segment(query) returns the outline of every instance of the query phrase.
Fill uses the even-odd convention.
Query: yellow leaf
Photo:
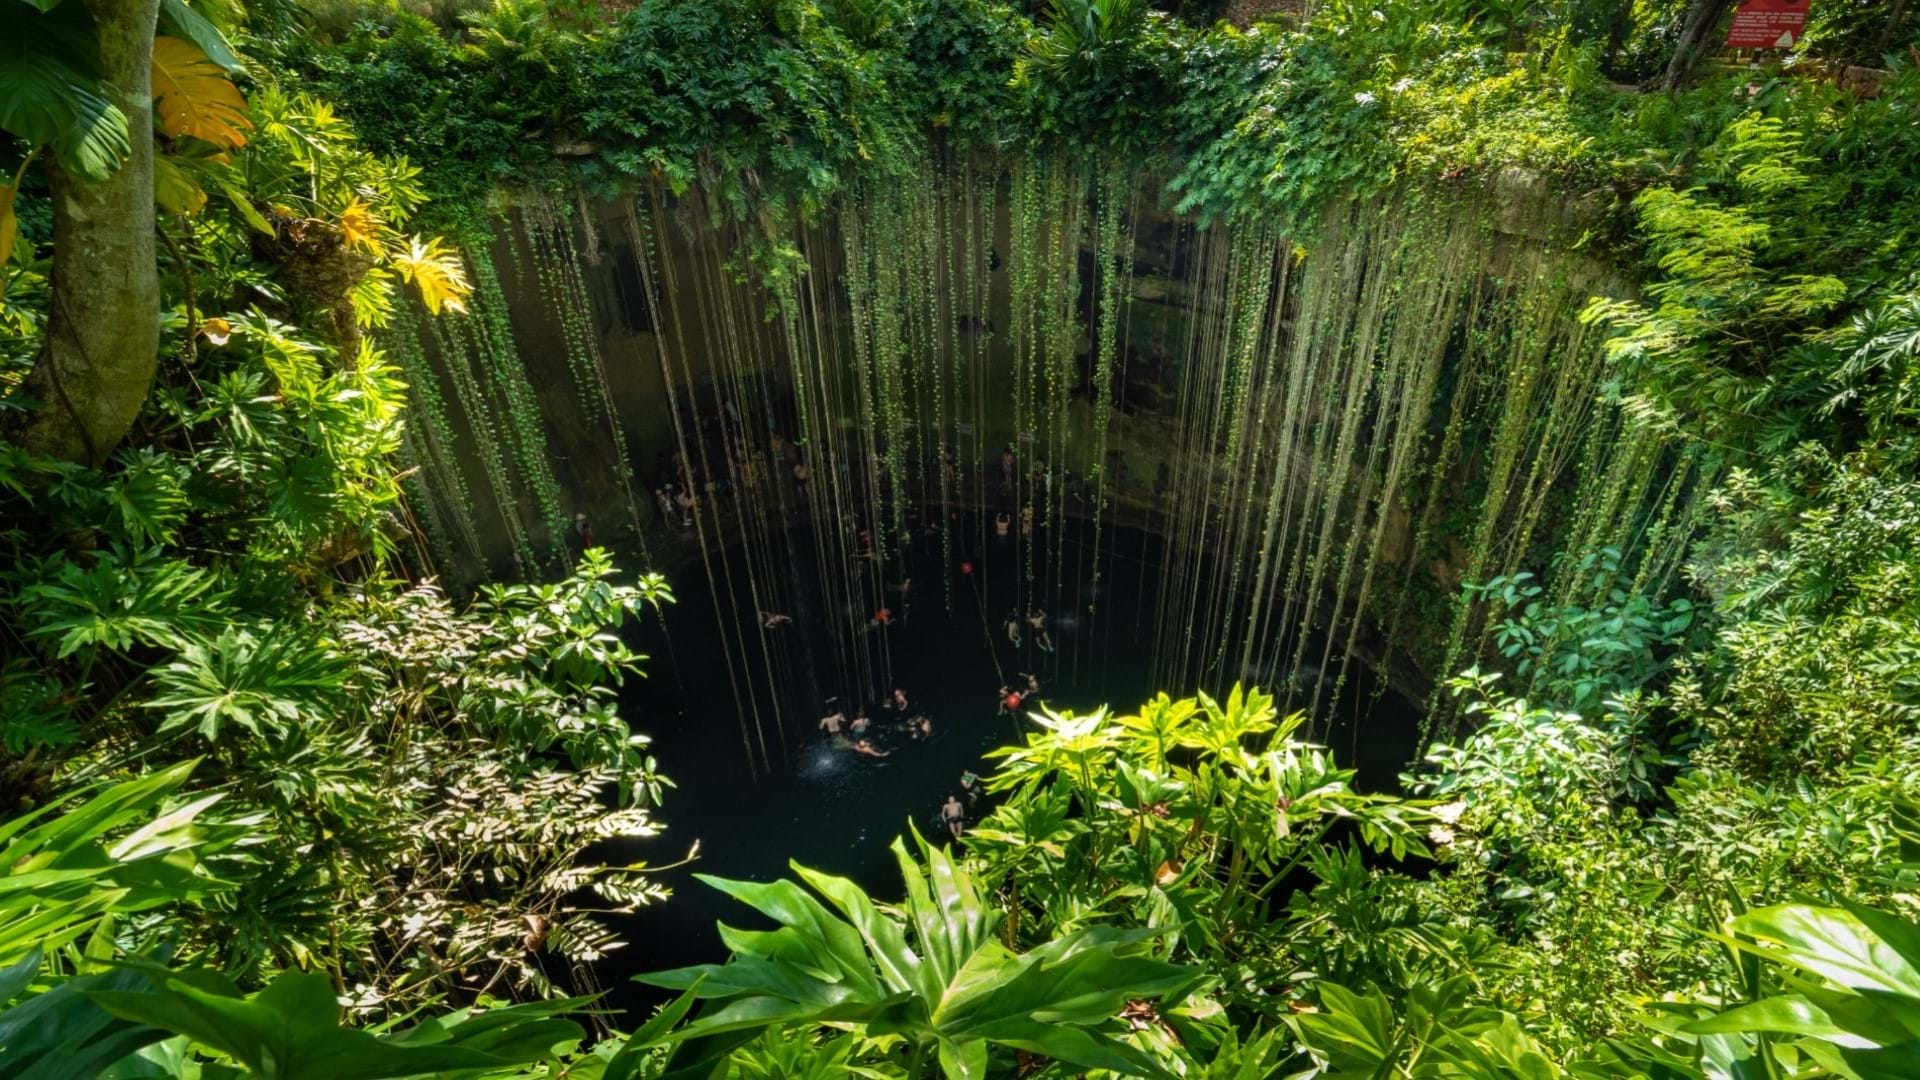
[[[376,238],[380,223],[369,207],[356,197],[341,211],[339,225],[346,244],[349,248],[360,248],[377,255],[379,250]]]
[[[154,189],[156,203],[162,210],[178,215],[191,215],[203,209],[209,196],[175,161],[166,156],[155,154]]]
[[[443,308],[465,313],[464,299],[472,289],[467,281],[457,253],[447,248],[438,237],[423,241],[418,236],[409,238],[406,248],[396,247],[391,254],[393,264],[406,280],[413,282],[419,290],[423,301],[433,314],[439,315]]]
[[[0,268],[4,268],[12,253],[18,233],[18,223],[15,211],[15,197],[17,193],[17,184],[0,184]]]
[[[152,63],[152,90],[155,97],[155,118],[164,132],[173,137],[191,136],[226,149],[236,149],[246,144],[244,129],[252,129],[245,98],[201,50],[183,39],[163,36],[155,39]]]

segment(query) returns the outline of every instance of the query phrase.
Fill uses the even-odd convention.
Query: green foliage
[[[987,786],[1009,798],[969,832],[969,845],[991,878],[1017,884],[1019,898],[1046,932],[1070,929],[1123,912],[1141,924],[1175,927],[1177,946],[1217,962],[1225,955],[1265,963],[1257,938],[1242,944],[1234,939],[1260,928],[1264,898],[1337,827],[1355,827],[1368,847],[1398,856],[1425,851],[1420,834],[1427,817],[1417,806],[1353,790],[1351,771],[1337,767],[1325,750],[1294,738],[1303,716],[1278,717],[1271,695],[1238,688],[1223,703],[1204,696],[1175,702],[1163,694],[1128,716],[1036,714],[1039,729],[1018,745],[993,752],[1003,762]]]
[[[40,4],[19,0],[5,0],[0,12],[10,30],[0,42],[0,128],[32,145],[50,145],[64,166],[83,176],[100,179],[112,174],[130,152],[127,116],[113,103],[111,93],[103,84],[94,22],[83,4]]]
[[[1555,578],[1566,588],[1595,598],[1591,605],[1572,603],[1553,604],[1530,572],[1495,578],[1472,590],[1507,614],[1493,634],[1500,655],[1514,662],[1514,673],[1526,680],[1526,692],[1578,711],[1640,690],[1664,671],[1670,654],[1683,642],[1693,621],[1693,602],[1682,596],[1663,602],[1646,594],[1622,568],[1620,550],[1611,548],[1573,560],[1563,557]]]
[[[165,712],[159,731],[192,725],[203,738],[215,741],[229,724],[255,736],[283,734],[290,725],[303,721],[323,724],[333,719],[346,691],[347,669],[341,658],[313,642],[287,634],[283,628],[274,627],[275,635],[263,641],[245,629],[228,629],[212,640],[190,642],[181,650],[180,659],[155,672],[156,694],[145,702],[146,707]]]
[[[1037,33],[1027,39],[1025,53],[1015,70],[1015,79],[1028,80],[1038,75],[1072,81],[1099,79],[1125,64],[1132,39],[1140,33],[1148,15],[1144,0],[1049,0],[1045,20]]]
[[[734,960],[648,976],[643,980],[716,1003],[674,1034],[689,1058],[666,1076],[702,1075],[747,1038],[775,1024],[854,1024],[870,1036],[895,1035],[912,1046],[910,1076],[928,1050],[937,1050],[941,1071],[948,1077],[985,1077],[992,1047],[1014,1048],[1080,1066],[1155,1077],[1170,1075],[1146,1056],[1100,1030],[1130,998],[1158,999],[1193,988],[1198,972],[1152,958],[1152,931],[1087,928],[1054,938],[1032,950],[1016,954],[994,938],[999,919],[971,873],[948,855],[921,842],[926,872],[897,839],[893,848],[908,890],[904,908],[896,917],[851,882],[796,865],[794,869],[834,910],[789,881],[761,884],[702,877],[704,881],[753,907],[781,927],[771,933],[721,928]]]
[[[294,1080],[367,1080],[485,1069],[490,1070],[554,1058],[585,1036],[576,1022],[552,1014],[581,1006],[587,999],[567,999],[479,1011],[460,1010],[436,1016],[416,1026],[377,1034],[340,1027],[333,987],[325,975],[287,971],[257,994],[244,995],[230,982],[211,972],[141,966],[151,979],[151,989],[87,989],[84,996],[115,1017],[187,1037],[195,1046],[223,1054],[256,1075]]]
[[[110,932],[113,918],[203,896],[231,886],[209,875],[199,860],[239,841],[249,830],[244,826],[199,822],[200,816],[222,799],[217,794],[182,803],[174,797],[196,763],[186,761],[141,778],[106,787],[61,814],[50,814],[60,803],[11,819],[0,830],[0,868],[0,964],[13,965],[24,957],[46,957],[97,927]]]

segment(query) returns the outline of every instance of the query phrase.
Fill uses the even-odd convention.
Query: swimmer
[[[966,795],[967,806],[970,810],[977,803],[980,792],[979,783],[981,778],[970,770],[965,770],[960,777],[960,784]]]
[[[1033,532],[1034,518],[1034,511],[1032,505],[1022,508],[1021,515],[1021,532],[1023,536],[1031,536]]]
[[[1025,697],[1037,697],[1041,691],[1040,683],[1036,675],[1028,673],[1017,673],[1025,682],[1026,686]]]
[[[1042,650],[1048,652],[1055,651],[1046,624],[1047,617],[1044,609],[1036,608],[1029,610],[1027,621],[1032,630],[1035,643]]]
[[[1005,629],[1006,635],[1011,644],[1017,647],[1021,644],[1020,621],[1017,611],[1010,610],[1005,621]]]
[[[957,797],[950,793],[948,798],[942,807],[942,814],[949,832],[955,838],[959,838],[963,830],[965,809]]]
[[[822,731],[831,736],[839,735],[845,720],[844,712],[837,710],[821,718],[819,726]]]
[[[868,730],[870,723],[866,708],[862,706],[851,722],[851,731],[856,735],[863,734]]]
[[[1008,514],[1002,512],[995,515],[995,531],[997,536],[1002,537],[1007,537],[1010,532],[1010,518]]]
[[[782,613],[769,612],[761,611],[760,620],[764,629],[774,629],[792,623],[791,617]]]
[[[908,697],[901,688],[897,687],[893,689],[891,697],[893,708],[903,713],[907,711],[909,707]]]
[[[890,751],[883,751],[875,748],[868,739],[861,739],[854,742],[850,747],[853,752],[867,757],[878,758],[883,758],[890,755]]]
[[[914,721],[915,727],[918,737],[923,738],[931,737],[933,730],[933,726],[931,720],[923,714]]]

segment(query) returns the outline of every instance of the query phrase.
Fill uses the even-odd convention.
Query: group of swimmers
[[[1003,715],[1017,715],[1023,704],[1030,704],[1039,697],[1041,690],[1040,682],[1036,676],[1030,673],[1018,673],[1015,681],[1011,684],[1002,685],[998,692],[999,712]]]
[[[879,749],[867,735],[873,723],[864,704],[860,706],[850,721],[835,699],[828,700],[829,713],[820,719],[819,728],[836,745],[861,756],[878,759],[890,756],[891,751]],[[911,738],[921,740],[931,737],[934,724],[924,713],[911,713],[910,701],[903,689],[896,687],[889,698],[881,707],[893,711]]]

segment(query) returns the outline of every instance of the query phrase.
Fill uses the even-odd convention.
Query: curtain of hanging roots
[[[691,533],[710,581],[744,745],[756,772],[783,757],[794,695],[860,700],[891,688],[890,623],[877,612],[918,600],[977,615],[999,665],[1008,645],[985,596],[1009,574],[1016,611],[1079,621],[1079,631],[1044,656],[1026,639],[1014,663],[1074,683],[1103,671],[1121,506],[1161,537],[1157,577],[1143,559],[1132,587],[1151,591],[1151,674],[1172,691],[1261,682],[1323,723],[1356,655],[1413,662],[1434,682],[1482,657],[1503,613],[1457,587],[1530,568],[1559,603],[1588,603],[1602,592],[1578,558],[1611,547],[1632,585],[1658,591],[1673,579],[1712,477],[1711,464],[1635,424],[1605,393],[1601,332],[1577,318],[1595,287],[1547,244],[1495,232],[1493,206],[1416,192],[1329,208],[1308,234],[1253,214],[1205,225],[1173,220],[1154,230],[1168,277],[1149,306],[1137,273],[1157,189],[1131,182],[1120,164],[1032,151],[1007,160],[930,148],[915,175],[854,184],[833,211],[773,239],[796,250],[800,270],[769,289],[739,260],[741,226],[719,224],[702,198],[647,190],[621,211],[655,331],[678,477],[692,495]],[[475,561],[485,553],[469,486],[487,491],[521,572],[549,563],[565,532],[564,497],[549,466],[538,402],[489,251],[474,249],[475,314],[420,326],[408,310],[384,334],[416,404],[404,442],[410,504],[438,559]],[[587,285],[601,242],[588,208],[532,200],[504,251],[556,314],[581,414],[606,434],[637,531],[642,528],[620,413],[602,358]],[[1141,420],[1117,408],[1147,351],[1167,380],[1171,405]],[[761,612],[799,613],[818,602],[824,641],[765,633]],[[1429,735],[1453,730],[1448,700],[1429,700]],[[942,565],[911,584],[913,550],[936,552]],[[965,552],[977,563],[971,577],[954,573]]]

